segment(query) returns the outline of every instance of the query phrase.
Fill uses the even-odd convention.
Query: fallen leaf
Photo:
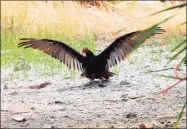
[[[40,89],[45,87],[50,84],[53,84],[49,82],[45,82],[38,85],[34,85],[28,87],[31,89]]]
[[[146,123],[142,123],[140,126],[139,124],[140,128],[140,129],[145,128],[153,128],[153,125]]]

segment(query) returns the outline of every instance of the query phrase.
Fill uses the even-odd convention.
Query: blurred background
[[[79,51],[83,47],[89,47],[92,51],[99,50],[103,50],[102,44],[110,44],[114,39],[123,34],[147,28],[157,23],[170,16],[175,14],[177,16],[161,25],[167,32],[161,35],[155,36],[158,38],[150,39],[144,44],[152,44],[156,42],[161,45],[164,45],[173,42],[177,43],[180,39],[184,39],[186,32],[186,24],[178,27],[180,23],[186,21],[186,8],[171,10],[151,16],[149,15],[160,10],[180,4],[186,1],[165,1],[160,1],[2,1],[1,16],[1,33],[2,49],[1,53],[2,57],[2,65],[10,67],[10,62],[14,64],[23,56],[28,62],[33,62],[33,61],[41,63],[42,56],[50,60],[43,64],[49,65],[49,63],[52,59],[44,54],[37,51],[32,51],[32,54],[29,54],[30,50],[25,51],[16,47],[19,42],[19,39],[24,37],[41,38],[49,38],[62,41],[70,45]],[[60,68],[62,63],[57,63]],[[57,64],[52,63],[51,67]]]
[[[1,19],[2,29],[7,28],[14,32],[14,31],[18,32],[17,34],[21,36],[25,33],[37,33],[39,30],[44,33],[50,33],[50,35],[58,34],[58,36],[66,36],[66,38],[74,40],[78,38],[83,38],[85,34],[85,31],[90,31],[88,32],[93,33],[96,39],[110,39],[115,37],[118,30],[121,30],[121,33],[126,33],[137,30],[144,29],[152,25],[173,14],[177,14],[177,16],[163,25],[163,26],[167,31],[169,33],[186,33],[186,26],[182,26],[176,30],[176,26],[186,19],[186,7],[181,10],[174,10],[165,12],[151,17],[146,17],[152,13],[171,6],[179,4],[186,1],[167,1],[163,2],[159,1],[102,1],[51,1],[14,1],[2,1],[2,12]]]

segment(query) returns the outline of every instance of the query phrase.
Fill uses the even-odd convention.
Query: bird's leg
[[[103,79],[100,79],[99,81],[99,85],[100,87],[104,87],[106,85],[102,84]]]
[[[92,84],[92,80],[90,80],[90,87]]]

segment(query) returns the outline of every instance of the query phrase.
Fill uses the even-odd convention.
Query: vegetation
[[[186,7],[185,9],[186,3],[173,7],[171,3],[166,2],[164,6],[160,3],[154,4],[144,5],[137,2],[108,2],[96,1],[88,4],[92,6],[84,6],[88,3],[68,2],[69,1],[58,2],[34,2],[16,1],[17,2],[2,1],[2,13],[1,18],[2,22],[1,35],[1,43],[2,47],[1,54],[1,61],[2,67],[8,68],[9,67],[13,67],[14,71],[26,71],[33,67],[37,71],[41,71],[41,74],[45,74],[52,75],[61,71],[62,64],[49,56],[39,51],[27,50],[17,48],[17,44],[19,43],[19,39],[24,37],[49,38],[62,41],[70,45],[78,51],[80,51],[82,47],[87,47],[93,51],[95,51],[101,47],[102,43],[108,42],[109,43],[115,38],[125,33],[141,29],[145,29],[151,25],[150,32],[154,31],[156,27],[162,23],[163,28],[168,32],[164,35],[157,38],[161,41],[151,41],[151,43],[157,42],[161,45],[169,44],[171,52],[175,52],[168,63],[173,60],[182,53],[186,52],[186,16]],[[180,79],[175,84],[160,92],[164,93],[182,81],[186,80],[186,77],[179,77],[178,76],[169,78]],[[65,75],[74,77],[76,72],[65,68]],[[175,124],[175,128],[177,128],[180,119],[186,105],[186,101]],[[169,16],[174,14],[178,14],[171,19],[165,19]],[[186,59],[186,54],[179,63],[181,65]],[[118,66],[113,68],[114,72],[119,72]],[[154,61],[159,60],[160,59],[154,56]],[[99,8],[92,5],[101,6]],[[163,24],[160,19],[161,19],[165,22]],[[173,10],[177,8],[181,10]],[[41,68],[37,68],[39,64]],[[164,9],[167,7],[172,7],[170,8]],[[164,20],[168,20],[166,23]],[[146,45],[148,45],[147,41]]]
[[[84,46],[88,47],[93,51],[100,48],[101,42],[106,42],[110,43],[113,39],[123,34],[140,29],[144,29],[154,24],[159,22],[156,18],[142,19],[141,21],[140,17],[147,15],[147,8],[155,9],[153,7],[145,5],[140,5],[145,8],[142,9],[136,7],[140,6],[139,2],[127,2],[127,5],[121,6],[124,2],[105,2],[106,8],[95,8],[91,7],[83,6],[77,2],[65,2],[67,1],[59,2],[25,2],[21,1],[17,2],[2,1],[2,34],[1,38],[2,44],[1,58],[2,62],[2,66],[7,67],[13,66],[14,67],[18,67],[14,65],[17,65],[23,59],[28,63],[33,63],[33,67],[38,68],[38,63],[44,68],[40,71],[44,71],[43,75],[58,72],[62,65],[59,61],[55,61],[44,53],[37,51],[20,49],[16,48],[20,38],[26,37],[45,38],[49,38],[59,40],[71,45],[79,51]],[[176,31],[183,33],[184,28],[180,28]],[[165,23],[164,28],[169,29],[170,25]],[[159,8],[163,8],[159,2],[158,4]],[[132,11],[138,15],[134,16],[131,12]],[[172,4],[167,3],[167,7]],[[167,31],[172,33],[172,30],[167,30]],[[144,12],[144,13],[140,15],[139,12]],[[156,22],[152,22],[153,19]],[[53,69],[57,68],[58,70]],[[182,17],[178,17],[179,19]]]
[[[174,77],[169,76],[165,76],[165,77],[174,79],[178,79],[180,80],[176,82],[176,83],[161,91],[160,92],[160,93],[164,93],[171,89],[175,86],[182,82],[182,81],[186,81],[187,80],[187,76],[183,77],[178,77],[178,75],[177,71],[182,63],[186,63],[187,59],[186,51],[187,49],[186,41],[186,37],[184,38],[180,38],[183,39],[179,42],[177,42],[177,44],[172,50],[172,52],[177,51],[179,48],[179,51],[171,57],[172,58],[168,61],[167,65],[168,64],[172,61],[177,57],[183,53],[185,53],[184,57],[181,60],[177,66],[175,70],[176,70],[176,76]],[[179,122],[182,117],[184,113],[184,110],[187,105],[187,100],[186,100],[178,116],[177,120],[174,124],[174,128],[177,128],[179,124]],[[152,14],[153,15],[167,11],[172,10],[178,8],[183,8],[187,6],[187,3],[186,2],[183,4],[178,5],[168,8],[165,9]],[[185,22],[180,23],[178,26],[180,26],[186,24],[186,20]]]

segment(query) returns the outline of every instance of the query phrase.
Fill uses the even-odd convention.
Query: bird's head
[[[82,54],[87,53],[90,51],[87,47],[86,47],[82,49],[81,52]]]

